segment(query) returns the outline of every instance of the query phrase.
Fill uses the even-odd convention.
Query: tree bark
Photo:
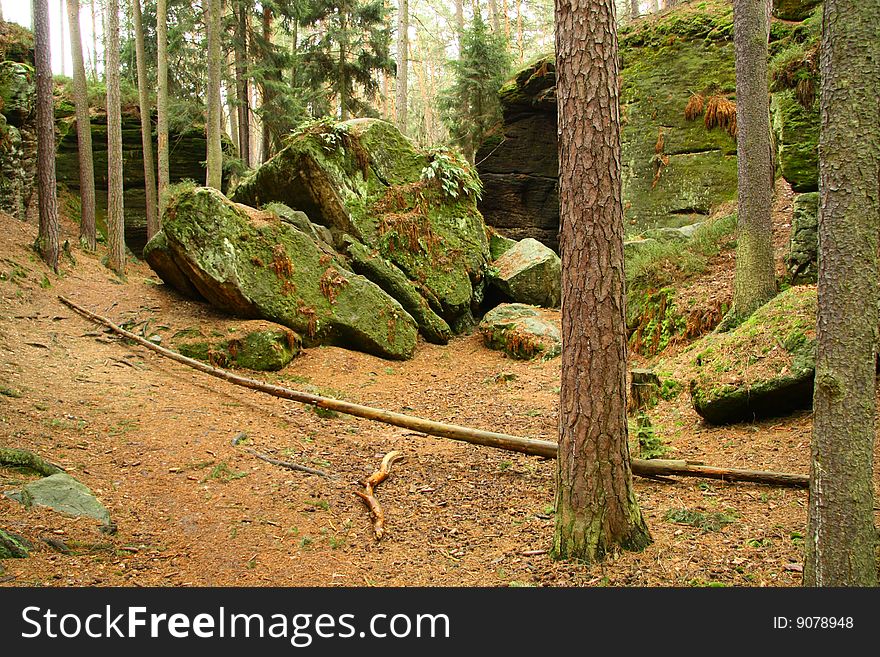
[[[36,85],[37,163],[37,187],[39,211],[39,226],[37,242],[38,250],[47,265],[57,272],[59,255],[59,224],[57,208],[57,198],[55,164],[55,143],[53,81],[51,69],[49,19],[48,4],[47,0],[33,0],[32,7],[34,34]]]
[[[815,379],[811,477],[804,577],[806,586],[877,586],[876,535],[873,512],[873,455],[876,404],[875,387],[878,329],[878,232],[880,225],[880,109],[877,98],[877,84],[880,79],[880,42],[877,38],[880,10],[879,0],[825,0],[820,61],[821,76],[819,161],[820,173],[818,306],[817,333],[818,350]]]
[[[249,93],[247,77],[247,29],[246,10],[244,3],[239,0],[236,9],[236,27],[234,51],[235,55],[235,69],[236,75],[238,128],[239,136],[239,155],[247,167],[251,166],[250,149]]]
[[[552,553],[555,558],[572,558],[594,563],[618,548],[640,550],[652,542],[633,490],[626,421],[626,365],[625,282],[623,262],[623,211],[621,185],[621,162],[618,53],[614,0],[556,0],[556,40],[559,153],[560,247],[562,258],[562,325],[563,343],[556,504],[556,528]]]
[[[640,15],[639,0],[630,0],[630,19],[637,19]]]
[[[64,31],[65,0],[59,0],[59,12],[58,16],[59,20],[59,39],[61,55],[61,71],[62,75],[66,75],[67,66],[67,49],[65,48]]]
[[[144,164],[147,231],[147,238],[151,239],[159,230],[156,175],[155,163],[153,153],[151,110],[147,90],[147,83],[146,61],[140,0],[131,0],[135,34],[139,104],[141,119],[142,144]]]
[[[90,0],[91,21],[92,35],[92,43],[93,49],[92,54],[93,80],[97,83],[98,77],[98,45],[97,30],[96,7],[97,0]]]
[[[107,108],[108,178],[107,226],[108,232],[108,266],[120,276],[125,274],[124,212],[123,195],[123,170],[119,62],[119,0],[107,0],[107,31],[105,45],[106,58]]]
[[[220,0],[207,0],[206,23],[208,54],[207,116],[206,126],[207,136],[206,186],[221,190],[222,182],[221,97],[220,93],[221,75],[221,64],[220,25],[221,21]]]
[[[493,34],[500,34],[501,29],[500,26],[500,20],[499,11],[497,3],[497,0],[489,0],[489,7],[490,19],[492,27]]]
[[[157,131],[158,169],[158,228],[160,229],[167,202],[166,194],[170,181],[168,124],[168,80],[167,57],[167,0],[157,0]]]
[[[236,149],[239,149],[238,116],[236,99],[237,89],[235,79],[235,66],[234,53],[229,52],[227,62],[227,75],[231,70],[231,76],[228,75],[225,81],[227,109],[229,117],[230,136]]]
[[[395,110],[396,124],[401,133],[406,134],[407,130],[408,72],[409,66],[409,42],[408,38],[409,26],[409,9],[408,0],[398,0],[397,40],[397,60]]]
[[[262,139],[261,162],[265,163],[273,155],[274,143],[270,122],[267,118],[272,111],[273,91],[270,84],[265,82],[261,85],[262,109],[261,113],[262,125]],[[270,7],[263,6],[263,39],[266,47],[272,49],[272,27],[273,15]],[[263,76],[268,80],[280,82],[280,71],[266,71]]]
[[[80,7],[79,0],[68,0],[67,7],[72,56],[74,97],[77,127],[78,153],[81,208],[81,217],[79,235],[80,242],[88,250],[93,252],[96,248],[95,200],[94,168],[87,85],[79,21]]]
[[[772,220],[771,216],[773,179],[769,116],[769,96],[767,70],[770,8],[770,0],[734,0],[734,30],[737,112],[738,224],[733,306],[733,315],[737,322],[746,318],[776,294],[776,287],[772,241]]]

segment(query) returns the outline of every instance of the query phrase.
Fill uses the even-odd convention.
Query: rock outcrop
[[[34,195],[34,178],[36,165],[35,100],[35,75],[33,67],[33,38],[30,32],[14,24],[0,22],[0,210],[22,220],[35,215],[36,206],[30,201]]]
[[[793,202],[793,209],[789,251],[785,258],[785,264],[788,278],[792,284],[816,283],[818,273],[818,208],[819,196],[818,191],[797,195]]]

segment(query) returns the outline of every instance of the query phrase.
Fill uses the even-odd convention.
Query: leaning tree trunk
[[[207,112],[207,141],[206,186],[221,190],[222,184],[221,97],[220,93],[221,77],[221,62],[220,27],[221,19],[220,0],[208,0],[207,5],[206,18],[208,57]]]
[[[158,173],[158,228],[161,229],[162,220],[167,203],[166,193],[170,182],[168,122],[168,80],[167,57],[167,0],[157,0],[157,127]]]
[[[146,61],[140,0],[131,0],[135,34],[139,104],[141,119],[141,128],[145,181],[146,218],[147,222],[147,238],[150,239],[159,231],[156,173],[153,154],[151,110],[147,92],[147,83]]]
[[[398,4],[397,39],[397,53],[396,96],[395,103],[397,128],[406,135],[407,129],[408,70],[409,56],[408,50],[409,44],[408,38],[409,26],[409,9],[408,0],[399,0]]]
[[[108,255],[108,266],[119,275],[125,275],[125,260],[123,190],[123,172],[119,62],[119,0],[107,0],[107,31],[105,44],[106,58],[107,111],[108,167],[108,201],[107,205]]]
[[[878,231],[880,227],[880,109],[876,87],[880,78],[880,40],[876,37],[880,18],[879,0],[825,0],[821,51],[819,257],[817,342],[818,348],[815,380],[811,478],[804,578],[806,586],[877,586],[876,537],[873,509],[873,452],[876,408],[875,385],[878,329]]]
[[[84,63],[79,20],[80,9],[79,0],[68,0],[67,7],[72,56],[74,97],[77,128],[79,173],[81,206],[81,216],[79,238],[85,248],[93,252],[96,248],[95,195],[94,170],[91,128],[86,75]]]
[[[36,80],[37,165],[37,185],[39,212],[39,227],[37,243],[40,254],[47,265],[57,272],[59,256],[59,223],[58,219],[55,162],[55,146],[53,80],[51,71],[49,17],[47,0],[33,0],[32,7],[33,14]]]
[[[769,115],[769,96],[767,72],[770,7],[770,0],[734,0],[734,30],[737,112],[738,215],[736,261],[733,304],[733,315],[737,322],[746,318],[776,294],[776,286],[773,255],[771,210],[774,173],[772,167]]]
[[[593,563],[617,548],[640,550],[652,542],[633,491],[626,423],[626,365],[625,282],[623,260],[623,217],[621,175],[618,51],[613,0],[556,0],[556,42],[559,133],[559,167],[562,273],[562,323],[563,343],[556,504],[556,526],[553,549],[555,558],[574,558]]]

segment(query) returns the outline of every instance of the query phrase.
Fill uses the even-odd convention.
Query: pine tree
[[[312,28],[312,32],[303,42],[301,50],[301,69],[304,80],[315,90],[322,90],[338,104],[340,120],[347,120],[351,115],[362,116],[374,115],[375,111],[370,102],[377,94],[379,85],[374,74],[379,71],[394,72],[396,67],[390,56],[390,29],[382,0],[315,0],[305,8],[300,21],[302,26]]]
[[[143,22],[140,0],[131,0],[133,14],[136,48],[137,85],[138,90],[145,180],[145,195],[147,234],[148,240],[159,231],[156,174],[153,155],[151,111],[148,95],[147,65],[145,52]]]
[[[107,0],[107,30],[105,46],[107,68],[105,73],[107,82],[107,128],[108,150],[108,200],[107,204],[108,256],[108,266],[118,274],[122,276],[125,272],[124,216],[123,189],[123,163],[120,92],[119,47],[119,0]]]
[[[453,83],[441,94],[440,107],[452,139],[462,150],[469,161],[473,162],[474,155],[487,134],[501,120],[501,109],[497,93],[507,75],[510,64],[506,44],[502,35],[491,33],[481,15],[477,12],[470,27],[466,29],[461,39],[462,47],[460,58],[450,63],[452,69]]]
[[[396,66],[397,70],[395,107],[396,111],[396,125],[401,132],[407,133],[408,76],[409,62],[409,7],[408,0],[398,0],[397,40],[397,53]]]
[[[206,99],[207,109],[207,123],[206,127],[207,147],[206,186],[221,190],[222,182],[222,157],[221,120],[222,114],[220,90],[221,82],[221,64],[222,60],[220,38],[221,11],[220,0],[208,0],[205,15],[207,37],[208,75],[207,95]]]
[[[166,193],[170,180],[169,157],[168,118],[168,77],[167,54],[167,0],[157,0],[156,16],[157,54],[157,139],[158,161],[158,226],[161,230],[161,222],[167,202]]]

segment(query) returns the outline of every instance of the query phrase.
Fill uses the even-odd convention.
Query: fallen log
[[[365,491],[354,491],[355,495],[362,499],[370,512],[373,523],[374,533],[377,541],[383,538],[385,531],[385,516],[382,508],[375,496],[375,488],[389,477],[392,464],[403,458],[399,451],[391,451],[385,455],[378,470],[364,481]]]
[[[182,355],[153,343],[118,326],[106,318],[95,314],[60,296],[60,301],[85,317],[161,355],[228,382],[277,397],[413,430],[423,434],[448,438],[474,444],[548,458],[556,458],[558,447],[555,442],[517,436],[443,423],[307,393],[241,376]],[[809,477],[805,475],[718,467],[680,460],[631,459],[631,469],[634,474],[645,477],[680,476],[749,482],[788,487],[809,487]]]

